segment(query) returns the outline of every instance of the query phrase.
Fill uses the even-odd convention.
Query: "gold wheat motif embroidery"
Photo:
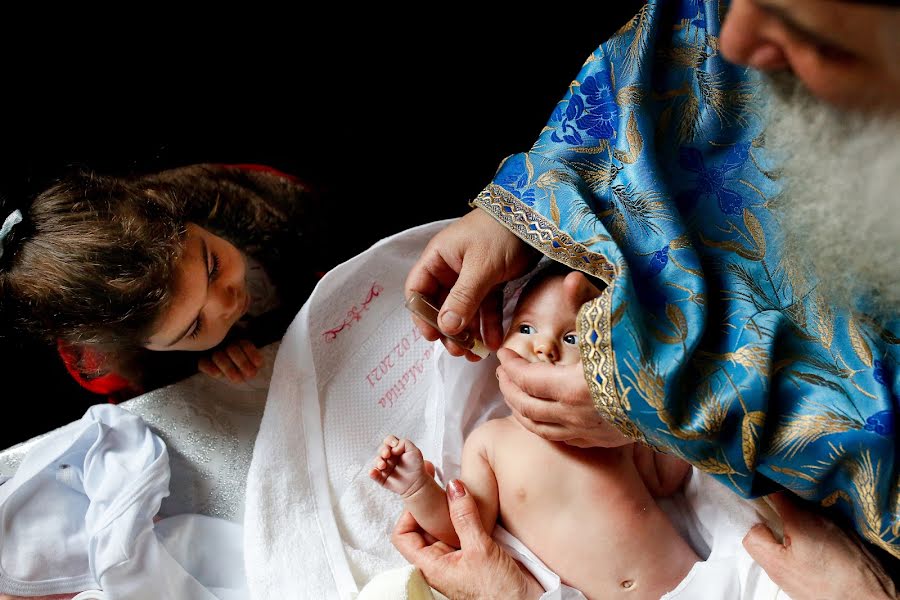
[[[873,356],[870,348],[854,319],[850,318],[848,322],[848,333],[850,338],[851,346],[859,359],[868,368],[873,367]]]
[[[728,475],[735,474],[738,472],[726,461],[713,457],[707,457],[706,459],[691,461],[696,467],[708,473],[718,475]]]
[[[770,468],[774,471],[815,484],[818,484],[818,480],[807,474],[797,470],[770,464]]]
[[[794,414],[786,416],[771,440],[771,452],[778,454],[783,454],[788,458],[792,458],[799,452],[803,451],[807,445],[825,436],[848,431],[861,429],[865,424],[844,415],[828,410],[821,413],[813,414]]]
[[[745,464],[749,472],[752,473],[755,467],[758,449],[758,430],[763,424],[765,420],[765,412],[761,411],[753,411],[744,415],[742,422],[742,452]]]
[[[866,450],[854,461],[850,464],[849,473],[857,500],[857,519],[860,529],[868,540],[887,551],[896,557],[900,559],[900,548],[897,544],[897,535],[893,532],[894,538],[886,541],[883,536],[888,532],[881,532],[882,516],[878,508],[881,504],[877,489],[880,472],[880,461],[873,463],[870,451]]]

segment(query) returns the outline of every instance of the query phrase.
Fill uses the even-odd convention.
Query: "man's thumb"
[[[570,304],[579,307],[583,304],[597,297],[601,294],[601,290],[588,280],[584,274],[578,271],[573,271],[567,275],[564,280],[563,291]]]
[[[447,491],[451,521],[459,539],[461,548],[466,549],[478,550],[483,548],[489,539],[485,530],[474,498],[469,494],[461,481],[457,479],[448,482]]]
[[[475,264],[471,260],[463,265],[457,280],[450,291],[441,308],[438,322],[439,328],[444,334],[454,335],[460,332],[471,322],[491,288],[492,284],[481,270],[484,264]]]
[[[782,566],[787,549],[778,541],[769,527],[762,523],[756,523],[743,538],[743,546],[751,557],[775,580],[774,574]]]

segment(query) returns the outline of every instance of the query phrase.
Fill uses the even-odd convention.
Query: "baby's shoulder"
[[[480,446],[489,447],[495,443],[498,438],[508,436],[514,433],[514,428],[518,425],[511,421],[512,417],[507,417],[488,420],[480,425],[470,433],[466,439],[466,445],[470,444]]]

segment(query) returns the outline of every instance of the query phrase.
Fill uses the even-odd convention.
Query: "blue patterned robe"
[[[783,257],[781,231],[770,209],[779,191],[775,166],[763,146],[758,81],[755,72],[728,63],[718,54],[719,3],[684,0],[677,2],[652,2],[590,56],[530,151],[507,158],[491,184],[472,202],[549,257],[602,279],[609,285],[601,296],[583,307],[578,317],[583,367],[599,415],[630,437],[679,455],[748,498],[786,488],[807,499],[843,511],[866,539],[900,558],[900,482],[897,465],[898,321],[884,326],[867,317],[830,307],[798,266]]]

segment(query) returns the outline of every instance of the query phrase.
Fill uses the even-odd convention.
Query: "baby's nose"
[[[558,361],[559,357],[559,350],[554,342],[547,340],[538,340],[535,345],[534,352],[539,362],[546,362],[552,364]]]

